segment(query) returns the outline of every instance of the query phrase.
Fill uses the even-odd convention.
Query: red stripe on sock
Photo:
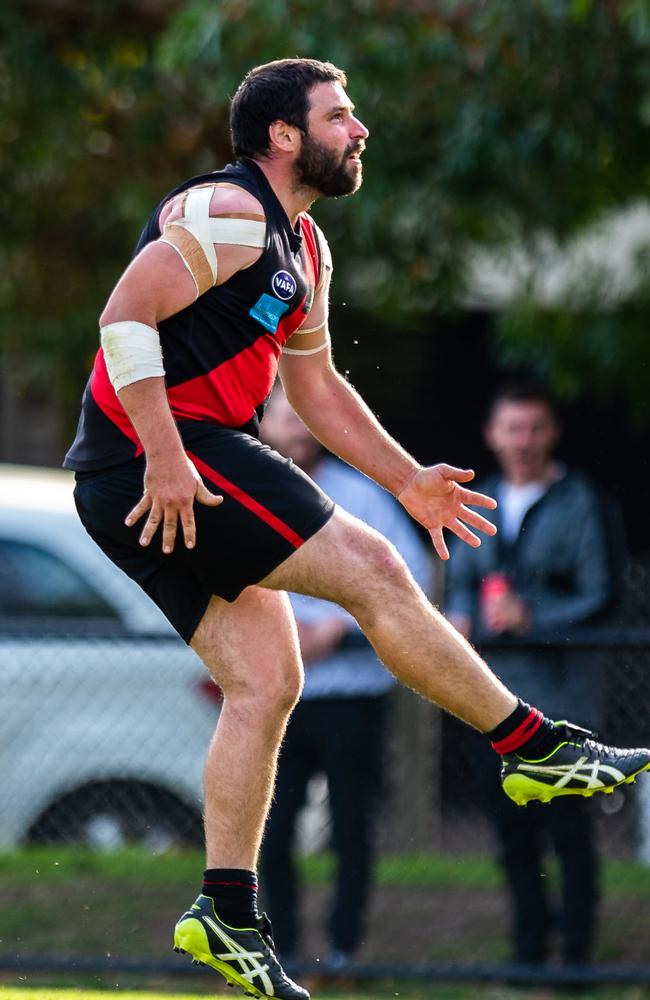
[[[541,725],[543,718],[543,713],[537,709],[532,708],[529,714],[523,722],[508,736],[501,740],[492,743],[493,749],[500,755],[513,752],[523,746],[534,734]]]
[[[223,881],[215,881],[203,880],[203,886],[211,886],[220,885],[233,886],[244,887],[248,889],[255,889],[258,887],[254,885],[250,885],[243,883],[239,882]]]

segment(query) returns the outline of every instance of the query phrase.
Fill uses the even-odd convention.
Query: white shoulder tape
[[[158,331],[148,325],[134,321],[124,321],[105,325],[100,331],[102,346],[109,378],[116,391],[132,383],[147,378],[164,376],[163,357]]]
[[[266,222],[259,219],[239,217],[235,214],[218,217],[210,217],[210,206],[214,185],[190,188],[184,205],[183,217],[166,224],[162,239],[168,240],[170,231],[177,227],[184,229],[196,240],[204,254],[212,275],[212,284],[217,282],[217,257],[213,244],[226,244],[262,248],[266,247]]]

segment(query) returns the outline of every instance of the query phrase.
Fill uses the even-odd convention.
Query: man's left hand
[[[444,464],[419,469],[396,497],[409,514],[429,531],[436,551],[441,559],[446,560],[450,557],[442,529],[447,528],[472,547],[479,547],[481,539],[467,525],[488,535],[496,534],[496,526],[478,513],[470,509],[468,505],[494,509],[497,505],[493,498],[466,488],[461,484],[471,481],[474,477],[474,470],[464,470]]]

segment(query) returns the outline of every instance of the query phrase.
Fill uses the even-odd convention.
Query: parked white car
[[[0,795],[0,849],[35,841],[79,841],[107,850],[135,840],[160,850],[178,843],[201,842],[202,762],[219,712],[218,692],[197,657],[178,637],[151,600],[104,556],[85,532],[74,511],[72,476],[65,472],[0,465]]]

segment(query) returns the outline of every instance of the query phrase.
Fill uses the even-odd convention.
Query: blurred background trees
[[[19,414],[48,405],[50,429],[62,450],[76,418],[77,401],[97,343],[97,316],[150,211],[165,191],[187,175],[219,167],[229,159],[228,100],[248,67],[287,54],[328,58],[348,71],[350,94],[370,132],[362,193],[352,200],[317,203],[315,214],[328,233],[335,255],[334,302],[338,362],[398,429],[451,396],[446,379],[471,371],[536,370],[569,399],[599,392],[641,425],[648,410],[650,226],[638,225],[637,240],[611,280],[617,248],[608,228],[622,213],[642,211],[650,186],[650,4],[645,0],[488,0],[332,0],[320,4],[307,0],[103,0],[6,0],[0,11],[0,147],[3,238],[0,244],[0,351],[4,457],[10,456]],[[580,265],[580,248],[594,227],[601,229],[600,252]],[[539,277],[551,265],[565,275],[549,291]],[[468,416],[478,420],[478,407],[470,402]]]

